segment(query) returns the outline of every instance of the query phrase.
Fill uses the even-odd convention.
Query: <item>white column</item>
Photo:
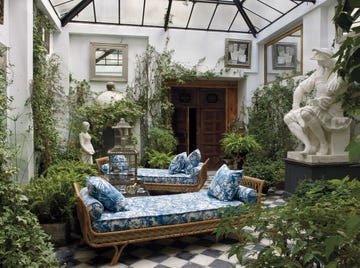
[[[10,73],[9,77],[13,82],[8,88],[8,96],[15,98],[11,104],[12,109],[9,111],[8,128],[11,132],[11,143],[17,148],[18,154],[16,163],[18,170],[17,181],[23,183],[29,180],[34,174],[34,157],[33,134],[33,126],[30,106],[26,106],[25,103],[30,97],[31,85],[33,74],[33,62],[32,58],[33,46],[33,0],[12,0],[8,2],[9,6],[8,13],[4,15],[9,17],[9,55]]]

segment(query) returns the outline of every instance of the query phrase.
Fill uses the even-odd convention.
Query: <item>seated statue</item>
[[[314,53],[312,59],[317,61],[318,67],[314,73],[298,85],[294,92],[292,110],[284,116],[284,120],[292,133],[304,144],[305,148],[301,153],[306,154],[326,155],[330,153],[329,133],[336,131],[341,131],[347,129],[351,123],[351,119],[343,116],[343,111],[341,107],[341,103],[336,101],[336,97],[347,89],[347,83],[333,71],[336,60],[332,57],[333,53],[328,49],[313,49]],[[314,97],[307,102],[305,106],[300,107],[306,95],[312,92]]]

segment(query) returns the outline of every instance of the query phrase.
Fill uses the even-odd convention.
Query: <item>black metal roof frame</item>
[[[256,1],[270,8],[280,15],[277,18],[271,21],[255,11],[245,8],[244,4],[247,0],[235,0],[231,1],[221,0],[168,0],[168,4],[166,12],[163,26],[146,24],[144,23],[145,17],[146,0],[143,0],[142,11],[142,17],[141,24],[136,24],[122,23],[120,16],[120,4],[121,0],[118,0],[118,23],[98,22],[97,17],[95,2],[94,0],[82,0],[70,9],[67,13],[60,17],[56,9],[59,6],[73,1],[75,0],[65,0],[61,3],[54,5],[51,0],[48,0],[54,9],[56,14],[58,14],[60,20],[63,27],[70,22],[110,24],[123,25],[123,26],[152,27],[162,28],[166,31],[169,29],[203,30],[210,31],[245,33],[251,34],[255,37],[260,32],[278,20],[297,7],[306,2],[309,2],[315,4],[317,0],[286,0],[295,4],[294,7],[289,10],[285,13],[269,5],[263,0],[248,0],[250,1]],[[213,12],[206,29],[197,28],[188,26],[192,17],[194,8],[197,3],[203,3],[215,5]],[[215,29],[211,29],[210,27],[219,5],[231,5],[236,6],[237,10],[228,28],[223,30]],[[178,27],[170,25],[172,6],[173,1],[182,1],[187,3],[191,2],[192,4],[191,10],[185,27]],[[94,22],[73,20],[80,12],[90,5],[91,3],[93,7],[94,17]],[[230,30],[236,18],[240,14],[248,27],[248,31],[242,31]],[[255,26],[249,17],[249,13],[268,22],[266,26],[261,29]]]

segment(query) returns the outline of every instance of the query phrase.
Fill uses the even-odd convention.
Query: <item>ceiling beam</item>
[[[172,5],[172,0],[169,0],[168,5],[168,6],[165,18],[164,30],[166,31],[168,30],[168,26],[170,18],[171,7]]]
[[[250,31],[255,38],[256,36],[257,32],[254,26],[243,8],[242,2],[239,1],[241,0],[233,0],[238,10],[246,23],[249,28]]]
[[[95,0],[83,0],[80,2],[75,6],[62,18],[61,19],[61,23],[63,27],[69,22],[84,9],[92,2]]]

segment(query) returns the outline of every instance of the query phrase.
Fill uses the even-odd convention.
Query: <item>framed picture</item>
[[[296,69],[297,57],[297,44],[295,43],[275,43],[273,46],[272,53],[273,69]]]
[[[250,68],[251,64],[251,41],[247,40],[229,39],[225,39],[225,67],[244,68]]]

